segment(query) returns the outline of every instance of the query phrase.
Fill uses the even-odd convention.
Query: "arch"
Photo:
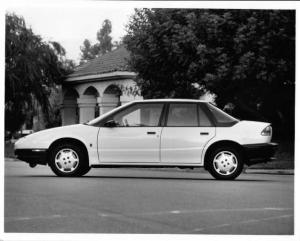
[[[64,92],[64,96],[63,101],[61,113],[62,115],[62,125],[66,125],[75,124],[79,122],[78,112],[77,99],[79,96],[79,95],[75,89],[71,88],[67,88]]]
[[[120,98],[121,94],[122,96],[122,92],[121,90],[117,85],[113,84],[112,84],[108,86],[107,86],[103,92],[101,114],[103,114],[121,105]]]
[[[99,93],[95,87],[93,86],[89,86],[83,93],[83,95],[92,96],[96,97],[95,98],[99,97]]]
[[[80,123],[82,123],[95,118],[95,117],[99,116],[100,112],[99,111],[99,107],[97,103],[97,98],[99,97],[99,93],[97,89],[93,86],[90,86],[85,89],[80,97],[80,99],[78,99],[79,109],[80,107],[79,115]]]
[[[122,91],[121,90],[117,85],[113,84],[112,84],[107,87],[106,88],[103,93],[106,94],[112,94],[118,96],[122,95]]]
[[[70,99],[68,98],[72,99],[80,97],[79,96],[78,92],[74,89],[72,88],[68,88],[67,90],[66,88],[64,95],[64,99],[66,98]]]

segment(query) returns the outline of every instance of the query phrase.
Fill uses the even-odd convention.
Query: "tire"
[[[222,146],[224,147],[219,147],[213,150],[208,157],[208,170],[213,177],[219,180],[233,180],[240,175],[243,169],[243,157],[241,153],[235,148],[231,146]]]
[[[49,157],[49,165],[52,170],[57,176],[64,177],[77,177],[85,175],[90,169],[88,162],[88,158],[83,148],[73,144],[61,144],[51,149]]]

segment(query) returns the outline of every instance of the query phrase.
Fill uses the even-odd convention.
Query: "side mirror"
[[[113,120],[108,120],[105,124],[104,122],[104,127],[110,127],[110,128],[118,126],[117,125],[117,123]]]

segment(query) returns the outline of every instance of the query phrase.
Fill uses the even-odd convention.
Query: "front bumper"
[[[46,165],[47,163],[47,149],[16,149],[15,152],[16,157],[21,160],[30,164],[39,164]]]
[[[276,143],[265,143],[261,144],[255,144],[243,145],[245,153],[246,160],[246,164],[248,165],[252,165],[258,163],[272,161],[270,160],[274,159],[274,156],[278,148],[278,144]]]

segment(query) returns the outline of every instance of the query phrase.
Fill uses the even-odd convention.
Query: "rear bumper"
[[[46,160],[47,154],[47,149],[16,149],[15,152],[16,157],[21,160],[25,162],[35,164],[39,164],[46,165],[47,163],[47,158]]]
[[[265,143],[263,144],[255,144],[243,145],[245,153],[246,159],[246,164],[251,165],[258,163],[272,161],[270,160],[274,159],[274,156],[278,148],[278,144],[276,143]]]

